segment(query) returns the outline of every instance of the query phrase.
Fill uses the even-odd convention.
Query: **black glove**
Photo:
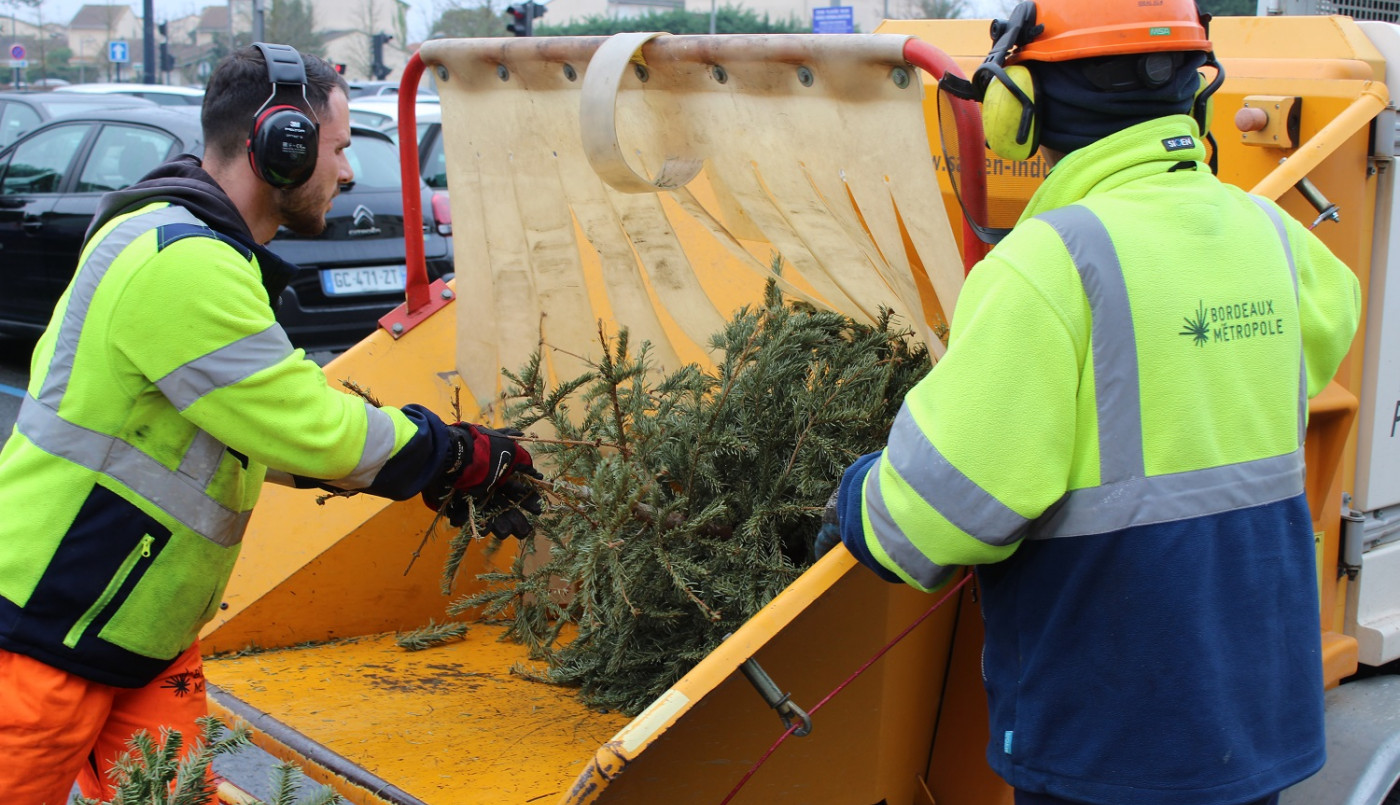
[[[841,536],[838,505],[839,487],[831,495],[827,502],[823,515],[822,524],[816,536],[813,548],[815,558],[819,559],[842,541]]]
[[[523,466],[516,470],[510,478],[482,498],[457,496],[443,509],[443,514],[452,526],[460,528],[468,519],[474,501],[478,517],[486,522],[486,528],[496,539],[501,540],[511,536],[521,539],[529,538],[534,532],[533,524],[527,514],[539,515],[542,511],[542,500],[534,484],[523,476],[542,478],[541,474],[531,466]]]
[[[424,504],[435,511],[439,508],[450,490],[456,489],[481,503],[493,489],[505,483],[516,472],[526,469],[533,471],[533,462],[529,452],[511,437],[525,435],[521,431],[514,429],[497,430],[461,422],[447,426],[450,441],[444,465],[434,480],[422,490]]]

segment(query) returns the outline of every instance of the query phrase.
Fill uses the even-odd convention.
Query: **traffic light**
[[[384,63],[384,46],[394,37],[386,33],[375,33],[372,38],[372,57],[371,72],[375,80],[384,80],[391,71]]]
[[[507,7],[506,12],[512,20],[506,24],[507,30],[515,36],[530,36],[530,19],[527,14],[523,3],[520,7],[514,5]]]
[[[343,63],[333,63],[333,67],[335,72],[343,76],[346,73],[347,65]]]
[[[175,60],[169,49],[168,43],[164,42],[159,42],[159,65],[162,72],[169,73],[175,70],[176,65]]]
[[[526,0],[526,2],[510,6],[505,10],[511,19],[506,26],[507,30],[516,36],[533,36],[534,19],[544,15],[547,9],[544,5],[533,0]]]

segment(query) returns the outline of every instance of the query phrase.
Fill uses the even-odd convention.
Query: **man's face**
[[[350,122],[347,96],[337,88],[331,92],[326,109],[319,112],[319,148],[316,168],[311,178],[305,183],[295,188],[281,191],[276,194],[280,223],[300,235],[311,236],[320,234],[325,228],[325,217],[340,186],[353,180],[353,173],[345,152],[351,143]]]

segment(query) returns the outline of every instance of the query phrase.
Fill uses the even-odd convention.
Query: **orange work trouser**
[[[25,656],[0,649],[0,767],[0,799],[7,805],[66,805],[74,782],[78,782],[84,796],[107,800],[113,795],[107,774],[114,760],[127,751],[126,743],[135,732],[143,729],[158,740],[163,727],[181,732],[187,749],[201,735],[196,720],[207,713],[202,664],[197,641],[152,682],[138,689],[116,687],[93,682]]]

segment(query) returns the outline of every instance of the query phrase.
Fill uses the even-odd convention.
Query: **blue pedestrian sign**
[[[853,14],[853,6],[827,6],[825,7],[814,7],[812,11],[812,33],[817,34],[847,34],[854,33]]]
[[[129,62],[129,50],[127,41],[109,41],[108,58],[108,62],[120,64]]]

